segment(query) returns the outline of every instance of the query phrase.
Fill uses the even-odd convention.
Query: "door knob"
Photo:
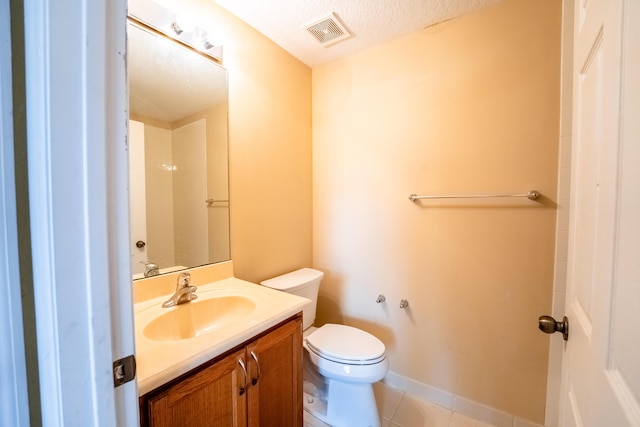
[[[146,245],[147,244],[143,241],[140,240],[136,242],[136,247],[141,249],[145,247]]]
[[[569,327],[568,318],[564,315],[562,322],[557,322],[554,318],[550,316],[545,315],[539,317],[538,324],[540,330],[545,333],[550,334],[557,332],[562,332],[564,341],[568,340],[569,331]]]

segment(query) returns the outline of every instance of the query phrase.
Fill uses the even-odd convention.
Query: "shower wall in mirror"
[[[227,136],[227,71],[212,60],[138,23],[130,21],[128,25],[128,64],[130,107],[129,147],[130,153],[131,243],[132,270],[135,278],[227,260],[230,256],[229,241],[228,149]]]

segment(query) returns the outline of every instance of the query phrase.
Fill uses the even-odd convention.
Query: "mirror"
[[[230,259],[229,236],[228,150],[227,136],[228,106],[227,71],[211,59],[130,18],[128,24],[128,65],[130,118],[129,127],[131,243],[132,271],[135,279]]]

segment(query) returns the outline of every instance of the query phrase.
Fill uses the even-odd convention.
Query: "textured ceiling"
[[[393,38],[414,32],[429,26],[479,9],[499,2],[503,0],[213,0],[220,5],[262,33],[310,67],[316,67],[380,44]],[[324,48],[304,29],[307,25],[328,16],[331,12],[335,13],[354,36]]]

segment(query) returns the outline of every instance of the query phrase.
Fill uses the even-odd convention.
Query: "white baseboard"
[[[539,424],[520,418],[508,413],[473,401],[437,388],[414,380],[389,371],[383,381],[386,385],[400,390],[434,404],[469,417],[478,420],[490,423],[498,427],[544,427]]]

